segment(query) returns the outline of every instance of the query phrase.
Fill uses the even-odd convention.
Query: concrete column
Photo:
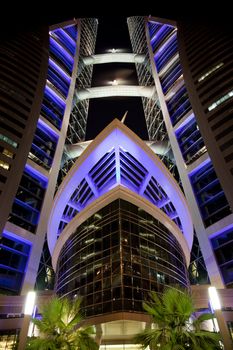
[[[19,341],[17,350],[24,350],[26,346],[27,340],[27,336],[30,322],[31,318],[31,315],[24,315],[23,321],[19,336]]]
[[[228,327],[223,315],[222,310],[215,310],[215,314],[218,324],[224,347],[224,350],[233,350],[233,344]]]
[[[102,329],[101,324],[99,324],[95,326],[96,330],[95,340],[96,342],[99,346],[101,345],[101,341],[103,332]]]

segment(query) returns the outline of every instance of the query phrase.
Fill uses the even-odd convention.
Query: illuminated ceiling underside
[[[192,222],[185,199],[177,183],[163,164],[148,146],[135,134],[123,124],[119,120],[115,119],[112,123],[107,126],[86,149],[78,159],[65,178],[60,187],[55,198],[50,218],[48,230],[48,242],[51,253],[53,252],[57,239],[65,228],[76,216],[99,198],[119,185],[152,204],[162,212],[167,218],[184,236],[189,247],[191,249],[193,235]]]
[[[127,53],[123,53],[113,52],[115,53],[110,53],[94,55],[82,58],[85,65],[99,64],[112,63],[143,63],[144,59],[145,59],[145,55],[141,54]]]
[[[80,89],[76,91],[76,96],[77,100],[81,101],[86,99],[97,98],[109,97],[118,96],[124,96],[141,97],[145,97],[153,99],[157,99],[157,95],[156,90],[154,86],[145,86],[123,85],[117,85],[115,86],[104,86],[81,89]]]

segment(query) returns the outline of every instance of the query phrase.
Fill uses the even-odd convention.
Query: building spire
[[[121,121],[124,125],[124,122],[128,113],[128,112],[127,110],[121,120]]]

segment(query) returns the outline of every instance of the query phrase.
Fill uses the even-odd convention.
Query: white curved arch
[[[178,228],[174,222],[171,221],[163,211],[156,207],[146,199],[136,194],[130,190],[120,185],[98,198],[93,202],[85,209],[74,217],[74,218],[65,228],[56,243],[55,248],[53,252],[52,259],[52,263],[54,270],[56,270],[57,262],[61,250],[63,246],[69,238],[82,223],[98,211],[112,202],[117,199],[122,199],[127,201],[143,209],[144,210],[164,225],[175,237],[181,246],[185,257],[187,266],[189,265],[190,257],[190,250],[184,236]]]
[[[105,86],[95,87],[77,90],[76,93],[76,97],[78,100],[82,100],[94,98],[110,97],[115,96],[129,96],[144,97],[156,99],[157,96],[155,86],[144,86],[124,85],[118,85],[114,86]]]
[[[177,223],[178,218],[188,245],[190,250],[192,246],[193,236],[193,227],[191,218],[186,201],[183,194],[175,180],[168,170],[160,160],[148,146],[135,134],[117,119],[116,119],[105,128],[85,150],[77,160],[63,181],[56,195],[50,217],[48,228],[48,243],[51,255],[56,244],[58,234],[62,231],[64,226],[58,227],[62,223],[70,224],[69,223],[77,213],[83,210],[98,198],[102,196],[113,188],[119,185],[123,185],[153,203],[154,207],[163,208],[166,213],[167,218],[173,220]],[[81,184],[85,184],[85,199],[80,200],[79,191]],[[67,208],[73,208],[77,211],[71,214],[66,212]],[[151,190],[156,197],[159,191],[159,197],[151,200]],[[172,204],[168,212],[166,210],[166,206]],[[151,186],[157,188],[154,193]],[[138,175],[134,176],[135,170]]]
[[[117,53],[110,53],[100,54],[84,57],[82,58],[85,65],[97,64],[114,63],[139,63],[143,63],[144,59],[145,59],[145,55],[141,54],[127,53],[119,53],[115,52]]]

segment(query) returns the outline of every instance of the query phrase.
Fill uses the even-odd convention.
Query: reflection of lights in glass
[[[96,255],[94,252],[89,254],[88,254],[82,257],[82,260],[84,260],[88,259],[94,255]]]
[[[98,219],[102,219],[102,217],[99,213],[95,213],[94,216],[94,217]]]
[[[201,76],[198,80],[198,82],[200,82],[210,75],[218,69],[224,65],[224,64],[222,61],[221,63],[215,66],[207,72]]]
[[[150,224],[153,224],[154,223],[153,220],[141,219],[138,221],[141,223],[148,224],[146,223]]]
[[[99,227],[94,224],[92,224],[85,227],[85,228],[89,230],[96,230],[100,228],[101,227]]]
[[[87,240],[86,239],[85,244],[87,244],[92,243],[94,240],[94,238],[92,238]]]
[[[152,234],[141,232],[139,232],[139,236],[140,236],[148,238],[153,238],[154,236],[154,234],[150,233]]]
[[[0,167],[1,167],[6,170],[9,170],[10,167],[8,163],[5,162],[0,160]]]
[[[2,153],[6,156],[10,158],[13,158],[13,153],[6,149],[4,149]]]
[[[114,80],[109,83],[112,83],[110,84],[114,86],[118,85],[118,81],[116,80]]]
[[[233,90],[232,90],[225,95],[216,101],[208,107],[208,111],[210,111],[216,108],[216,107],[232,97],[233,97]]]

